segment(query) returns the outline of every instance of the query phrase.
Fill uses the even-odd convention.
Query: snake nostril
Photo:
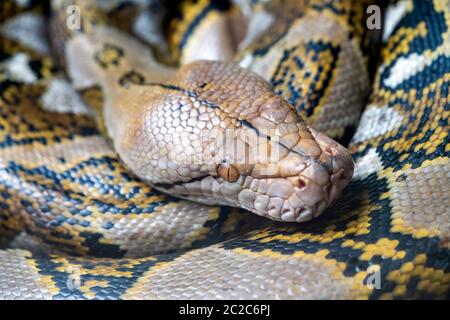
[[[307,185],[306,184],[304,180],[300,178],[299,177],[297,184],[298,188],[302,189],[303,188]]]
[[[207,86],[207,82],[203,82],[198,85],[199,88],[203,88]]]

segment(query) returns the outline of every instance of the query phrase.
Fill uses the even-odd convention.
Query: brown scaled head
[[[138,130],[127,130],[131,134],[121,141],[130,141],[124,150],[119,150],[121,157],[136,175],[144,179],[160,190],[181,198],[212,205],[228,205],[242,208],[274,220],[289,222],[305,222],[320,215],[341,192],[350,181],[353,173],[353,161],[347,150],[336,142],[305,124],[297,114],[293,106],[273,91],[270,84],[259,76],[232,63],[199,61],[181,67],[176,75],[159,88],[151,88],[148,103],[148,115],[143,116],[141,112],[135,122],[141,124]]]

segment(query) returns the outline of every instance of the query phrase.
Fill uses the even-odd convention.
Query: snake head
[[[317,216],[336,198],[351,179],[354,166],[350,153],[335,141],[305,124],[290,103],[274,93],[269,83],[254,73],[231,63],[200,61],[181,67],[174,77],[165,83],[149,88],[153,92],[147,96],[147,106],[134,118],[132,130],[123,130],[129,134],[121,140],[128,142],[118,148],[119,153],[133,172],[156,188],[171,195],[211,205],[228,205],[243,208],[274,220],[293,222],[307,221]]]

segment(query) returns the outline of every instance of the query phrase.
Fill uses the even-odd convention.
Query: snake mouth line
[[[199,181],[201,181],[205,178],[209,176],[210,175],[204,175],[185,181],[179,181],[167,183],[150,183],[156,188],[158,188],[166,190],[170,190],[177,186],[192,183]]]

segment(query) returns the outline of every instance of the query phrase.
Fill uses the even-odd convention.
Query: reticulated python
[[[384,45],[370,100],[359,120],[359,113],[367,101],[374,36],[364,28],[366,3],[359,1],[311,1],[243,2],[203,1],[185,2],[176,10],[168,9],[164,36],[153,29],[160,21],[153,2],[150,9],[140,1],[79,3],[82,13],[81,30],[72,32],[60,26],[67,19],[64,1],[54,1],[50,33],[62,42],[53,41],[51,50],[46,38],[48,6],[33,2],[1,1],[0,146],[0,232],[4,249],[0,251],[0,298],[446,298],[449,293],[449,145],[448,136],[450,64],[450,10],[448,1],[399,1],[391,12],[398,13],[386,25]],[[113,135],[124,128],[105,109],[120,100],[129,107],[118,116],[122,121],[132,113],[135,96],[141,94],[147,100],[161,99],[177,107],[204,110],[212,121],[228,121],[252,133],[267,124],[288,123],[297,116],[285,105],[285,100],[313,127],[346,144],[356,127],[349,148],[356,165],[351,183],[321,216],[303,224],[274,222],[242,210],[207,206],[158,193],[135,175],[144,177],[152,161],[133,169],[123,155],[140,158],[133,148],[122,152]],[[307,157],[314,173],[291,185],[310,188],[313,179],[330,179],[334,166],[345,167],[335,155],[340,149],[328,139],[303,125],[295,131],[311,143],[303,147],[300,137],[288,138],[289,125],[282,125],[279,143],[299,157]],[[261,185],[239,181],[246,171],[228,159],[213,172],[231,183],[220,185],[216,193],[233,205],[235,190],[224,190],[237,181],[249,191],[237,198],[238,203],[264,207],[256,198]],[[199,58],[231,59],[261,76],[224,63],[206,63],[204,69],[177,73],[156,63],[150,46],[159,60],[185,65]],[[311,219],[329,193],[316,191],[299,200]],[[263,215],[298,220],[301,214],[278,200]],[[183,192],[205,201],[200,175],[190,176],[196,167],[188,169],[189,185]],[[179,180],[160,179],[155,187],[183,197]],[[367,287],[365,280],[378,271],[380,288]],[[277,174],[289,178],[289,172],[301,169],[279,165]],[[279,199],[290,193],[281,182],[274,190]],[[146,155],[165,149],[163,145],[145,151]],[[147,119],[136,115],[133,124]],[[112,144],[98,133],[109,134]],[[150,86],[157,96],[146,95]],[[158,120],[166,123],[164,111]],[[86,113],[95,113],[96,123]],[[56,54],[57,65],[49,56]],[[236,74],[244,81],[235,83]]]

